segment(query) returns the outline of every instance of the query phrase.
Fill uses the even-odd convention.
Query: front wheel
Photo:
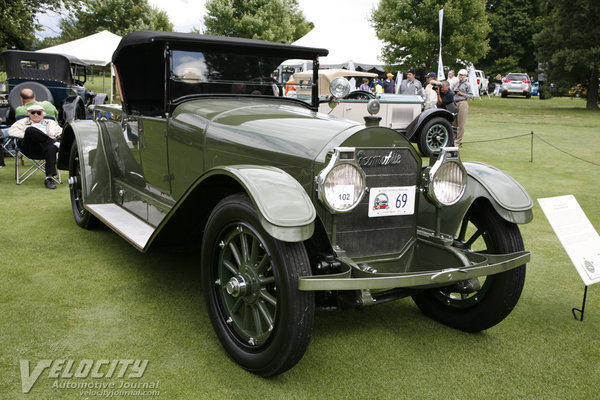
[[[72,209],[75,221],[80,228],[89,229],[96,227],[99,222],[97,218],[84,208],[83,191],[81,173],[81,165],[79,157],[77,142],[74,140],[70,150],[69,163],[69,187]]]
[[[458,283],[448,287],[432,289],[414,296],[413,299],[422,312],[433,319],[450,326],[468,332],[475,332],[487,329],[497,324],[507,317],[517,303],[524,285],[525,275],[525,264],[502,273],[481,277]],[[479,206],[469,211],[465,217],[455,242],[456,246],[480,252],[492,254],[510,253],[524,250],[522,238],[518,226],[503,219],[489,206]]]
[[[452,127],[450,122],[444,118],[437,117],[439,118],[433,118],[424,125],[420,132],[418,140],[418,146],[421,153],[424,157],[431,157],[433,152],[442,148],[443,147],[452,146],[454,142]]]
[[[309,261],[303,243],[291,243],[279,241],[268,234],[261,226],[256,210],[246,194],[236,194],[223,199],[213,210],[208,221],[202,244],[202,285],[211,322],[222,345],[229,356],[244,369],[264,377],[280,374],[295,365],[302,357],[310,340],[314,318],[314,292],[298,291],[299,277],[310,275]]]

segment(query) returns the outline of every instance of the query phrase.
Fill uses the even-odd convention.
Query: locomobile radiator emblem
[[[364,151],[359,151],[357,155],[358,162],[360,166],[365,167],[396,165],[401,163],[401,153],[398,151],[390,151],[388,155],[379,155],[367,156]]]

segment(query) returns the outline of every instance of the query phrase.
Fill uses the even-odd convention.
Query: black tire
[[[69,159],[69,186],[72,209],[75,221],[79,227],[86,229],[92,229],[98,225],[99,220],[83,207],[82,187],[81,176],[81,162],[80,164],[78,149],[76,140],[74,140],[71,149]]]
[[[421,154],[425,157],[430,157],[435,150],[439,150],[443,147],[453,146],[454,140],[452,126],[450,122],[444,118],[438,117],[430,120],[424,125],[420,131],[417,143]]]
[[[267,377],[280,374],[292,367],[301,359],[309,344],[314,321],[314,292],[298,291],[298,277],[310,275],[309,260],[303,243],[291,243],[279,241],[271,236],[262,228],[253,204],[246,194],[234,194],[220,201],[210,215],[202,243],[202,285],[209,316],[216,334],[229,357],[245,369],[260,376]]]
[[[525,95],[526,99],[530,99],[531,98],[531,94],[529,93]]]
[[[456,292],[456,286],[432,289],[414,296],[413,299],[423,313],[435,320],[457,329],[469,332],[475,332],[487,329],[497,324],[510,314],[517,303],[524,285],[525,275],[525,264],[502,273],[479,278],[480,289],[465,293]],[[522,238],[519,230],[516,224],[507,222],[496,213],[491,206],[484,206],[480,205],[468,211],[457,237],[457,246],[485,252],[492,254],[517,252],[524,249]]]
[[[502,92],[501,96],[502,98],[506,98],[508,94],[507,92]]]

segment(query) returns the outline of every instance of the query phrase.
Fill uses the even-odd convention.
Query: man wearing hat
[[[384,92],[385,93],[389,93],[394,94],[395,92],[395,81],[393,78],[393,74],[391,73],[387,73],[386,80],[384,80],[382,85]]]
[[[421,82],[415,79],[416,71],[412,68],[410,68],[407,73],[407,79],[403,80],[399,88],[398,94],[416,94],[423,97],[423,90]]]
[[[429,72],[425,77],[427,83],[424,90],[425,101],[424,99],[424,108],[426,109],[434,107],[438,101],[437,93],[434,89],[434,86],[439,88],[442,84],[436,80],[436,74],[433,72]]]
[[[461,145],[468,113],[468,99],[473,98],[471,87],[467,78],[468,73],[465,69],[461,69],[458,73],[459,81],[454,90],[454,99],[458,109],[456,118],[453,124],[458,127],[454,142],[456,146]]]
[[[56,187],[52,178],[57,174],[56,165],[58,146],[57,140],[60,136],[62,132],[62,128],[53,120],[44,118],[45,113],[43,105],[35,104],[27,107],[28,116],[17,121],[9,128],[9,135],[22,140],[21,151],[28,157],[35,159],[44,159],[46,176],[45,185],[48,189],[55,189]]]

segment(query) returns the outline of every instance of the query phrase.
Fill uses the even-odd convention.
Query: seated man
[[[29,116],[19,120],[12,125],[9,130],[9,135],[17,138],[22,139],[21,150],[25,155],[31,158],[45,160],[45,174],[46,172],[45,186],[49,189],[55,189],[56,187],[52,178],[57,174],[56,165],[58,146],[56,140],[60,137],[62,130],[54,120],[44,119],[44,107],[35,103],[27,108]]]
[[[36,104],[42,106],[45,113],[45,118],[50,119],[56,120],[58,116],[58,112],[54,105],[48,101],[44,101],[40,102],[36,101],[35,93],[30,88],[25,88],[21,90],[20,94],[22,105],[17,107],[15,110],[15,118],[18,120],[24,118],[28,116],[27,108],[32,105]]]

